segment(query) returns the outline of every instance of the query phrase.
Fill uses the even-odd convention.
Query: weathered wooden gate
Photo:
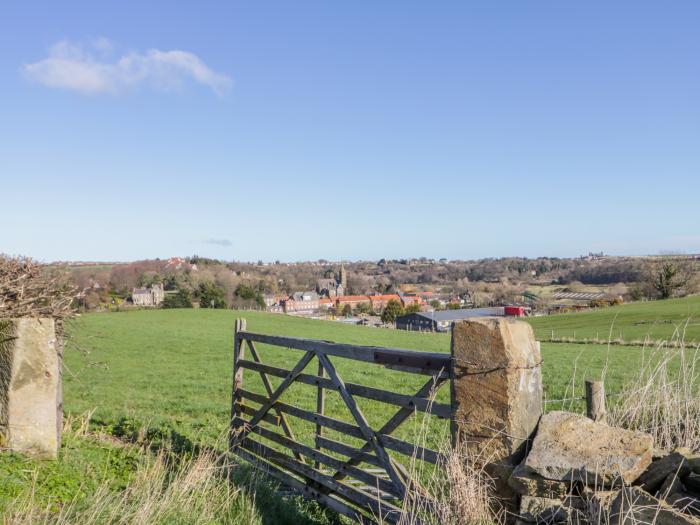
[[[293,489],[338,512],[363,522],[370,522],[379,519],[394,524],[399,518],[401,501],[418,482],[411,474],[416,468],[406,468],[397,457],[411,458],[403,463],[422,461],[435,464],[440,457],[436,451],[391,435],[412,415],[419,412],[447,419],[451,418],[451,405],[434,402],[434,393],[451,378],[451,355],[447,354],[333,343],[324,341],[258,334],[246,331],[246,320],[237,320],[234,341],[234,367],[230,444],[230,450]],[[340,358],[367,363],[369,367],[387,367],[405,373],[426,376],[420,388],[411,396],[380,388],[344,381],[331,358]],[[256,343],[298,351],[299,359],[290,370],[264,363]],[[385,423],[374,429],[360,408],[357,397],[383,403],[387,414]],[[315,389],[315,411],[292,404],[303,396],[290,393],[290,387],[300,384]],[[338,393],[347,416],[346,421],[326,415],[326,391]],[[265,393],[257,393],[245,388],[244,370],[259,374]],[[315,428],[312,441],[296,437],[293,428],[298,421]],[[304,372],[314,360],[317,364],[316,375]],[[328,429],[337,439],[331,439],[323,429]],[[363,445],[349,445],[348,441]]]

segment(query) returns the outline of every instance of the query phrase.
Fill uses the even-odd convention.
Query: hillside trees
[[[228,307],[224,298],[224,290],[212,282],[202,282],[199,286],[197,292],[201,308],[208,308],[223,309]]]
[[[395,322],[397,316],[403,315],[404,311],[402,306],[400,302],[392,298],[386,305],[382,313],[381,318],[382,322],[387,323],[391,323]]]
[[[170,293],[165,295],[163,302],[162,307],[166,309],[177,308],[193,308],[192,300],[192,296],[188,289],[181,288],[174,294]]]
[[[232,305],[238,307],[245,307],[249,308],[254,306],[264,308],[265,304],[264,299],[259,289],[255,289],[249,285],[245,284],[240,284],[236,289],[234,293],[234,299]]]

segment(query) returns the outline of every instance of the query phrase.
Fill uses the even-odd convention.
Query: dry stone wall
[[[530,325],[516,320],[499,318],[478,318],[454,324],[452,335],[453,373],[453,437],[471,454],[471,460],[484,460],[482,466],[493,479],[495,495],[506,512],[506,522],[589,525],[700,525],[700,455],[686,449],[663,453],[655,449],[652,435],[610,426],[605,423],[604,397],[601,389],[596,410],[589,409],[591,417],[560,411],[543,415],[539,344],[535,341]]]
[[[606,425],[576,414],[564,412],[553,412],[543,415],[529,455],[513,472],[508,483],[521,498],[517,518],[524,523],[564,523],[614,525],[666,524],[671,525],[700,525],[700,456],[683,447],[669,453],[655,452],[652,435]]]

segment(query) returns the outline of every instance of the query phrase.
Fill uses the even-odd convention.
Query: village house
[[[197,265],[189,263],[188,261],[180,257],[172,257],[165,263],[165,271],[173,271],[186,270],[197,271]]]
[[[354,308],[360,304],[370,304],[370,296],[360,295],[347,295],[336,298],[336,305],[339,310],[342,310],[347,304],[352,308]]]
[[[419,305],[423,304],[423,300],[419,296],[415,295],[402,295],[400,298],[403,307],[405,308],[415,304]]]
[[[415,304],[423,304],[422,300],[417,296],[400,296],[396,294],[387,294],[381,295],[378,294],[374,295],[345,295],[332,298],[323,298],[319,301],[320,307],[327,310],[334,307],[341,311],[347,305],[354,309],[362,304],[366,304],[370,306],[372,311],[377,313],[381,311],[385,308],[389,301],[394,300],[400,303],[405,307]]]
[[[319,305],[320,309],[325,310],[329,310],[335,306],[335,301],[329,298],[325,297],[321,297],[319,300]]]
[[[320,305],[320,297],[316,292],[310,291],[304,292],[296,292],[288,299],[281,301],[281,305],[285,313],[302,312],[312,312],[318,310]]]
[[[389,301],[394,300],[401,302],[401,298],[395,294],[387,294],[383,295],[375,295],[369,296],[370,303],[373,311],[378,313],[384,309]]]
[[[281,295],[267,294],[263,294],[263,300],[265,304],[266,311],[276,313],[283,313],[284,311],[282,304],[288,297]]]
[[[132,301],[135,306],[142,306],[151,307],[160,306],[164,300],[165,292],[162,284],[155,284],[148,288],[143,287],[141,288],[134,288],[132,291]]]

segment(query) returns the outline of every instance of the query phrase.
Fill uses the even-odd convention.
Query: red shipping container
[[[505,315],[508,316],[513,316],[520,317],[525,316],[525,307],[519,306],[506,306],[504,310]]]

